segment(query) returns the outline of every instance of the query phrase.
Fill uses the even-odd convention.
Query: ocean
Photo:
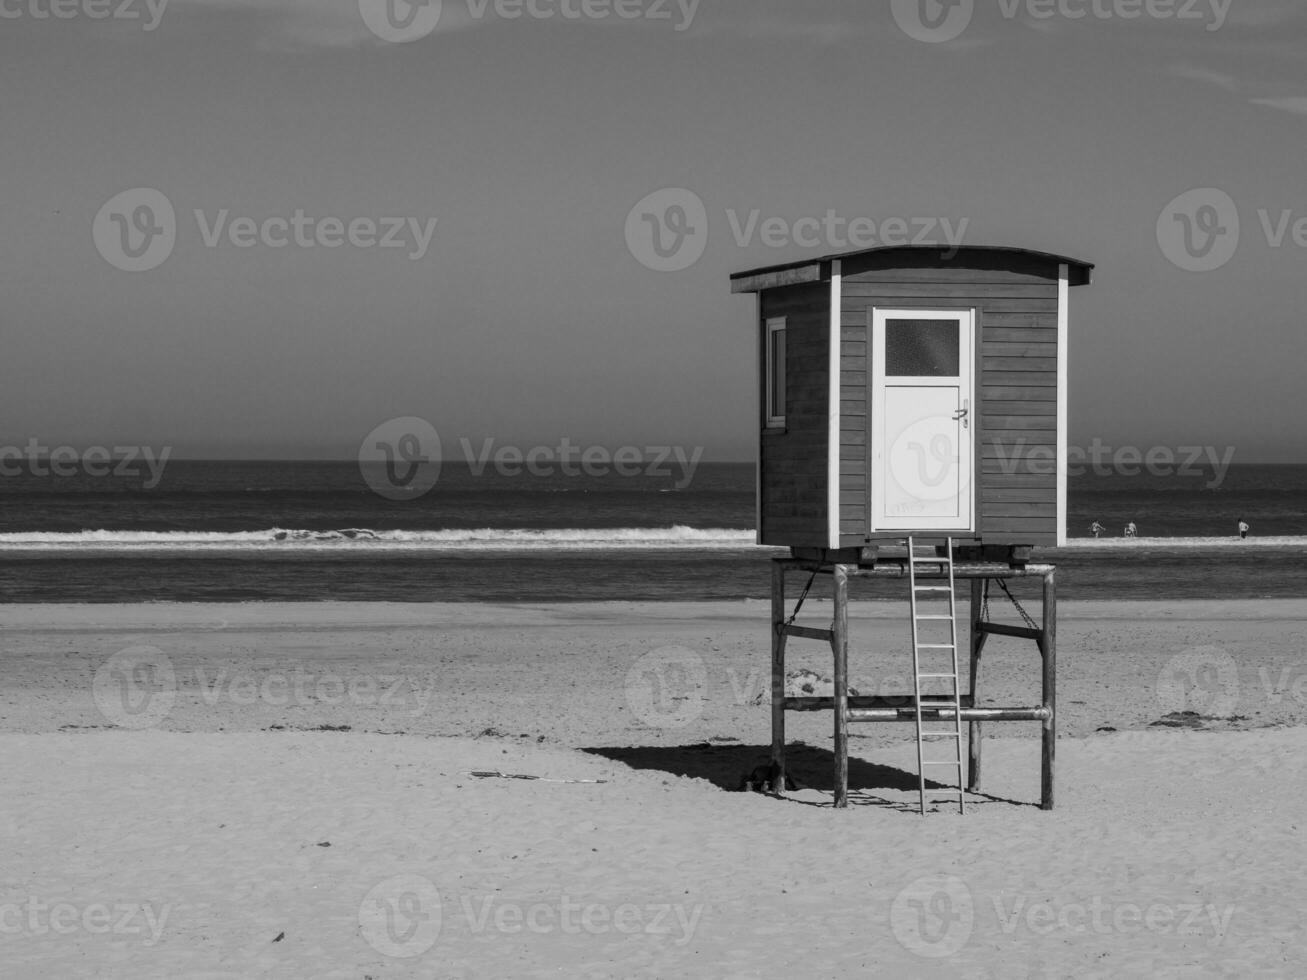
[[[753,464],[701,464],[690,473],[674,465],[638,475],[507,474],[446,462],[434,487],[415,500],[392,500],[373,492],[356,462],[171,461],[153,486],[148,473],[54,476],[30,466],[19,475],[0,476],[0,593],[7,602],[250,601],[269,600],[511,601],[761,599],[768,595],[770,550],[755,546]],[[1075,474],[1069,485],[1069,546],[1037,551],[1038,560],[1056,563],[1062,599],[1295,597],[1307,595],[1307,465],[1234,465],[1218,480],[1211,470],[1182,476]],[[902,583],[859,582],[854,596],[902,599]],[[1248,541],[1239,541],[1234,528],[1240,516],[1252,526]],[[1089,535],[1094,520],[1109,529],[1098,542]],[[1121,531],[1133,520],[1141,537],[1127,541]]]

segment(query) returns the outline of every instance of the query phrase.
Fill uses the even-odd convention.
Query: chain
[[[813,583],[818,573],[815,568],[811,574],[800,595],[792,615],[782,624],[778,624],[776,628],[777,633],[783,632],[784,628],[793,624],[796,620]]]
[[[1016,598],[1009,590],[1004,580],[1000,578],[997,581],[1001,589],[1012,603],[1028,627],[1035,630],[1040,629],[1035,621],[1027,612]]]

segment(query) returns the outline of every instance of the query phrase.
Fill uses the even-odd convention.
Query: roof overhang
[[[1069,286],[1088,285],[1094,267],[1092,263],[1057,254],[1009,246],[964,246],[956,248],[936,245],[914,246],[885,246],[760,268],[731,274],[731,293],[754,293],[767,289],[829,280],[833,261],[844,262],[875,254],[903,253],[905,267],[912,267],[914,257],[919,263],[929,259],[932,263],[956,263],[958,267],[965,267],[983,256],[991,262],[1010,256],[1014,261],[1019,257],[1047,262],[1051,267],[1051,278],[1057,279],[1057,267],[1067,265]]]

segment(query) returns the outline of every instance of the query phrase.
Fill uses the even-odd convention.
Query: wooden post
[[[785,618],[785,567],[780,561],[772,561],[772,614],[771,711],[772,733],[771,759],[772,767],[772,785],[783,790],[785,783],[785,710],[784,706],[785,686],[785,657],[786,635],[782,629]]]
[[[978,704],[978,679],[982,652],[988,636],[978,628],[981,622],[985,579],[972,579],[970,585],[970,632],[969,691],[973,708]],[[968,739],[968,754],[969,758],[967,791],[978,792],[980,787],[982,735],[981,722],[973,719],[969,724]]]
[[[848,618],[847,607],[848,585],[848,569],[846,565],[836,563],[833,568],[833,624],[831,641],[834,657],[833,683],[834,739],[834,804],[837,809],[847,807],[848,787],[847,713],[848,703]]]
[[[1042,742],[1041,791],[1041,809],[1052,810],[1054,801],[1054,764],[1056,733],[1056,598],[1055,571],[1049,571],[1044,575],[1042,596],[1043,616],[1041,636],[1039,646],[1042,659],[1043,693],[1043,704],[1049,713],[1043,723]]]

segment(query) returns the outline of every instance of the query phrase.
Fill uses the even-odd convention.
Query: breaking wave
[[[0,534],[0,551],[330,551],[356,549],[383,551],[423,551],[438,552],[544,550],[573,551],[614,550],[742,549],[755,547],[755,531],[717,528],[701,529],[677,525],[664,528],[538,529],[510,529],[375,530],[361,528],[319,531],[275,528],[244,532],[87,530],[79,532],[20,532]]]

